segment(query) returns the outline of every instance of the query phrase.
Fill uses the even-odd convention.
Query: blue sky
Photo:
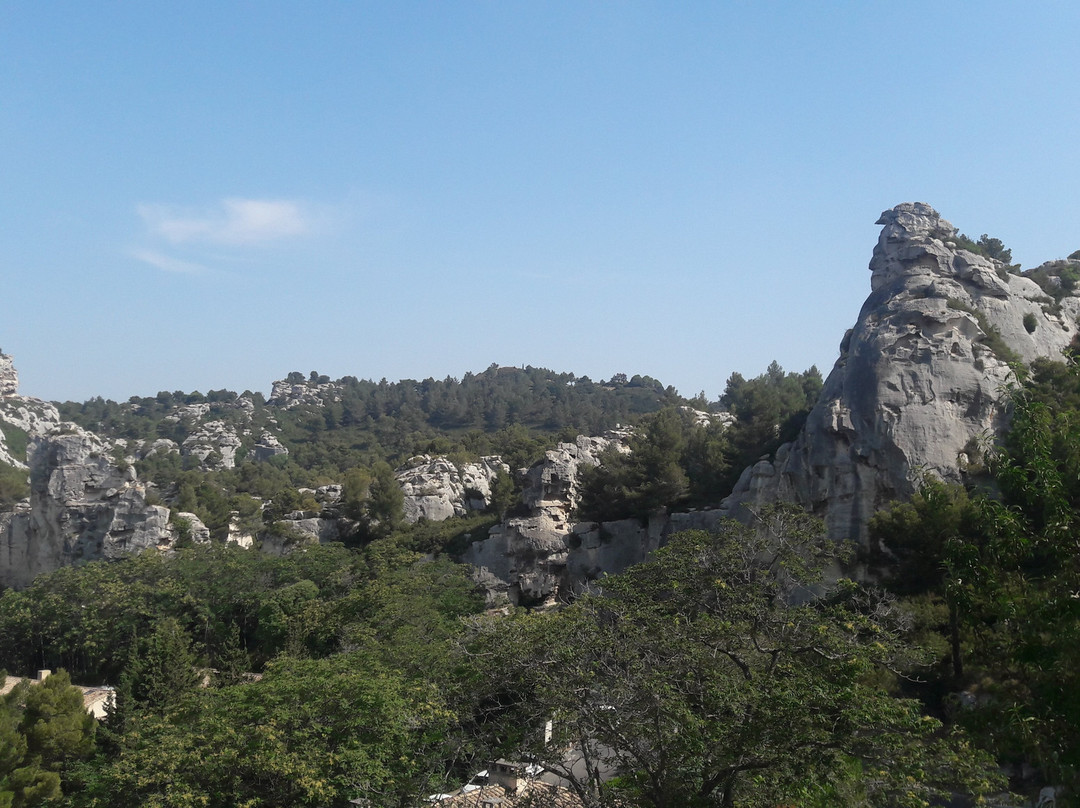
[[[774,358],[790,371],[816,364],[826,373],[869,288],[869,262],[881,211],[903,201],[927,201],[968,235],[997,235],[1026,268],[1080,249],[1080,3],[805,2],[47,3],[0,0],[0,275],[5,281],[0,348],[15,357],[23,393],[49,399],[126,398],[164,390],[261,389],[293,370],[389,379],[458,376],[495,364],[544,366],[601,379],[618,372],[651,375],[687,394],[719,395],[731,371],[756,376]]]

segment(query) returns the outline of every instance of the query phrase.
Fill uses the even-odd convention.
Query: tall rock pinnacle
[[[763,460],[745,471],[726,505],[734,512],[742,505],[780,500],[797,502],[824,516],[831,537],[866,541],[866,525],[875,511],[893,499],[910,497],[924,473],[958,481],[971,454],[991,442],[1005,426],[1004,395],[1016,378],[1009,361],[1029,362],[1041,356],[1058,358],[1076,334],[1080,299],[1065,292],[1056,272],[1074,262],[1054,262],[1022,275],[1013,274],[1004,264],[957,246],[957,230],[926,203],[904,203],[884,212],[878,220],[883,227],[870,263],[871,291],[854,326],[842,340],[839,357],[797,441],[781,448],[773,460]],[[1054,296],[1029,277],[1038,273]]]

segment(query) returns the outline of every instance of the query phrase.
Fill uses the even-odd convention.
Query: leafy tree
[[[404,495],[389,465],[383,461],[374,465],[372,469],[372,479],[369,490],[369,498],[365,504],[364,513],[367,518],[371,535],[388,536],[403,520]]]
[[[135,645],[134,656],[125,669],[123,687],[137,703],[158,711],[166,711],[175,707],[199,685],[202,677],[196,666],[197,660],[190,637],[175,617],[164,617],[157,621],[150,636],[144,641]]]
[[[19,808],[42,805],[60,798],[62,775],[72,763],[87,757],[92,752],[96,721],[84,708],[82,693],[72,686],[66,672],[58,671],[39,684],[31,684],[25,680],[0,699],[0,806]]]
[[[1013,392],[1012,424],[993,466],[1002,500],[982,500],[982,547],[977,557],[982,568],[973,585],[975,598],[967,618],[973,659],[978,663],[978,708],[965,713],[965,719],[978,726],[1002,757],[1036,764],[1055,782],[1080,791],[1080,647],[1080,560],[1075,539],[1080,533],[1080,410],[1076,409],[1075,392],[1080,381],[1080,368],[1074,363],[1059,368],[1041,367],[1028,385]]]
[[[501,741],[501,752],[528,756],[570,782],[586,806],[761,806],[823,798],[832,789],[856,789],[862,804],[915,806],[960,786],[981,793],[995,784],[992,768],[963,739],[948,734],[913,701],[892,696],[880,684],[879,670],[908,666],[915,656],[904,640],[905,621],[889,598],[845,580],[827,583],[822,571],[838,559],[838,548],[822,543],[820,524],[804,514],[780,510],[767,514],[755,530],[731,523],[714,535],[694,531],[676,536],[651,561],[604,581],[604,595],[586,597],[559,613],[526,615],[512,622],[481,623],[468,647],[482,699],[476,706],[481,726]],[[550,715],[555,738],[545,744],[538,725]]]
[[[25,470],[16,468],[0,463],[0,511],[9,510],[19,502],[29,496],[28,474]]]
[[[963,487],[948,484],[927,475],[910,502],[897,504],[876,514],[870,521],[869,534],[874,547],[872,562],[879,568],[889,589],[899,595],[911,597],[932,593],[943,597],[948,613],[948,634],[954,684],[963,684],[963,662],[960,624],[972,611],[972,601],[982,568],[983,540],[982,503],[972,501]]]
[[[721,401],[737,418],[728,435],[731,444],[729,473],[726,486],[729,491],[743,470],[764,455],[772,453],[783,443],[794,439],[816,401],[823,385],[820,372],[814,366],[801,374],[785,372],[774,360],[762,375],[748,381],[736,372],[729,378]]]
[[[437,761],[451,716],[431,687],[407,686],[401,678],[360,655],[341,655],[325,660],[280,659],[270,666],[261,681],[199,691],[188,710],[163,716],[145,712],[135,717],[117,756],[105,761],[77,803],[98,808],[257,805],[266,808],[320,808],[363,796],[374,807],[414,804],[431,790],[426,782]]]

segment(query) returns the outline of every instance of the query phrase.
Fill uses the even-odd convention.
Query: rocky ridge
[[[18,375],[13,363],[12,357],[0,352],[0,397],[4,397],[16,395],[18,391]]]
[[[305,405],[312,406],[319,406],[341,400],[342,385],[323,377],[311,380],[305,380],[298,374],[299,378],[274,381],[268,403],[287,409]]]
[[[407,522],[414,523],[420,520],[443,521],[455,516],[465,516],[469,511],[484,510],[491,502],[491,486],[500,472],[510,474],[509,466],[496,456],[486,456],[473,463],[457,464],[445,457],[420,455],[412,458],[395,471],[395,476],[404,493],[404,517]]]
[[[877,223],[883,226],[871,260],[871,291],[854,326],[842,340],[839,357],[797,440],[745,471],[725,505],[736,516],[747,505],[779,501],[796,502],[824,517],[830,537],[866,542],[866,525],[875,511],[892,500],[909,498],[925,473],[947,480],[962,481],[966,464],[1006,426],[1005,395],[1016,380],[1010,361],[1030,362],[1038,357],[1058,358],[1076,335],[1080,301],[1061,284],[1060,267],[1078,262],[1058,262],[1016,275],[1001,263],[957,246],[957,230],[925,203],[905,203],[883,213]],[[1032,279],[1042,276],[1047,289]]]

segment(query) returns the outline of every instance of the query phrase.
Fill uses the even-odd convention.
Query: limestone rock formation
[[[582,468],[598,466],[601,454],[611,446],[627,452],[628,430],[617,430],[600,437],[579,436],[573,443],[561,443],[528,471],[521,504],[529,510],[528,515],[510,518],[490,531],[487,538],[472,543],[461,559],[476,568],[475,580],[487,590],[490,598],[506,597],[511,603],[546,604],[575,593],[605,572],[616,572],[641,561],[671,532],[673,521],[667,513],[659,513],[645,522],[636,519],[609,523],[575,523],[572,516],[580,495],[580,475]],[[692,518],[710,520],[716,517],[703,514]]]
[[[600,463],[600,456],[610,447],[614,446],[622,451],[629,451],[625,441],[629,436],[629,430],[615,430],[602,437],[578,436],[574,443],[565,442],[558,444],[556,448],[545,453],[545,458],[528,470],[522,498],[523,503],[534,511],[543,512],[556,521],[565,523],[578,502],[580,495],[580,469],[584,467],[597,467]]]
[[[693,529],[713,530],[726,515],[722,510],[715,509],[670,513],[662,509],[644,519],[629,519],[610,522],[567,523],[544,512],[510,520],[492,529],[487,538],[471,544],[461,559],[475,568],[473,579],[485,590],[490,606],[505,602],[523,605],[550,605],[576,596],[605,574],[617,573],[643,561],[675,532]]]
[[[261,422],[261,428],[255,424],[255,403],[247,394],[231,400],[201,401],[180,405],[161,419],[164,423],[176,425],[175,429],[182,440],[178,448],[183,456],[195,458],[203,471],[235,468],[244,446],[250,448],[249,458],[258,461],[268,460],[278,455],[287,454],[288,450],[272,430],[277,428],[277,422],[270,417]],[[151,444],[147,442],[133,448],[132,457],[140,459],[159,451],[172,451],[173,442],[164,443],[159,439]],[[252,438],[252,434],[259,434],[257,441]]]
[[[31,437],[44,435],[56,427],[60,420],[58,411],[53,404],[37,399],[18,395],[18,375],[11,356],[0,353],[0,462],[18,468],[27,468],[25,452],[9,446],[8,436],[15,438],[20,445],[26,443]]]
[[[910,497],[924,472],[949,480],[961,480],[964,459],[997,436],[1005,425],[1004,394],[1015,379],[1009,360],[1030,361],[1040,356],[1058,357],[1076,334],[1080,300],[1045,282],[1053,273],[1041,267],[1044,285],[1062,299],[1056,300],[1036,280],[1039,270],[1014,275],[1001,263],[956,246],[956,229],[927,204],[906,203],[884,212],[877,223],[884,225],[870,263],[871,291],[852,330],[843,338],[838,359],[798,439],[745,471],[726,505],[736,516],[743,505],[780,500],[801,503],[825,518],[830,537],[865,541],[868,518],[888,501]]]
[[[216,420],[203,423],[181,443],[181,454],[196,457],[203,468],[210,469],[230,469],[235,467],[237,451],[243,443],[237,427],[222,420]]]
[[[18,376],[14,366],[12,357],[0,352],[0,397],[12,396],[18,394]]]
[[[268,403],[287,409],[303,405],[310,405],[317,406],[341,400],[342,385],[329,381],[306,381],[301,378],[297,380],[290,379],[274,381]]]
[[[420,455],[410,459],[405,465],[395,471],[395,476],[404,491],[404,513],[406,521],[413,523],[423,518],[433,521],[443,521],[454,516],[462,516],[473,510],[483,510],[490,502],[492,484],[499,472],[509,473],[509,466],[496,456],[481,457],[477,462],[458,465],[446,458]]]
[[[27,468],[25,450],[18,451],[8,444],[8,434],[17,439],[20,444],[26,444],[31,438],[45,435],[57,427],[60,421],[59,413],[53,404],[36,399],[12,394],[4,397],[0,397],[0,462],[19,468]]]
[[[26,586],[37,574],[82,561],[116,558],[152,547],[169,547],[173,540],[168,508],[146,504],[145,487],[137,481],[132,467],[120,468],[109,459],[109,447],[98,437],[72,424],[61,424],[48,435],[31,438],[28,454],[30,469],[30,497],[28,505],[0,517],[0,582],[10,586]]]
[[[145,487],[139,482],[131,465],[113,461],[114,446],[74,424],[61,422],[55,405],[17,394],[17,378],[10,357],[0,357],[0,385],[5,391],[0,398],[0,461],[29,470],[30,498],[0,517],[0,584],[16,587],[27,585],[37,574],[82,561],[118,557],[152,547],[169,547],[175,539],[167,508],[147,504]],[[24,457],[11,457],[3,434],[8,433],[26,444]]]
[[[258,461],[264,461],[276,456],[284,454],[288,454],[288,450],[273,433],[264,430],[259,440],[252,449],[251,458]]]
[[[174,543],[185,537],[193,543],[198,544],[206,544],[211,542],[210,530],[195,513],[181,511],[176,513],[171,525]]]

